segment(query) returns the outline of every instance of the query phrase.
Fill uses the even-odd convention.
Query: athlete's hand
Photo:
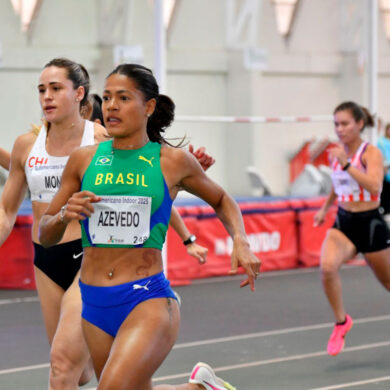
[[[194,242],[194,243],[189,244],[186,246],[187,252],[189,255],[194,257],[198,260],[200,264],[204,264],[206,262],[208,251],[208,249],[202,246],[201,246]]]
[[[251,290],[255,292],[255,282],[260,272],[261,261],[251,251],[247,242],[238,241],[234,242],[232,255],[231,258],[231,269],[228,273],[232,275],[237,274],[238,266],[242,266],[249,277],[239,284],[241,288],[250,285]]]
[[[325,220],[326,212],[322,209],[320,209],[314,216],[314,220],[313,224],[316,228],[317,227],[323,224]]]
[[[89,191],[82,191],[73,194],[69,199],[65,207],[63,214],[63,222],[66,223],[70,222],[72,220],[83,220],[90,216],[94,211],[92,204],[100,201],[102,198]]]
[[[341,145],[336,145],[329,150],[329,154],[331,158],[332,159],[336,158],[342,167],[344,167],[348,162],[348,158],[346,153],[344,149]]]
[[[209,168],[215,163],[215,159],[211,156],[205,153],[205,147],[201,147],[194,151],[194,147],[191,143],[189,146],[189,152],[194,155],[202,167],[205,172],[208,168]]]

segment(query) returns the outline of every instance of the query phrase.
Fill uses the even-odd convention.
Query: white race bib
[[[337,195],[342,195],[346,196],[353,195],[359,195],[360,193],[360,187],[359,185],[347,172],[343,171],[337,171],[332,174],[335,186],[337,190]]]
[[[97,244],[137,245],[142,244],[149,238],[150,233],[151,197],[131,196],[103,196],[101,201],[93,205],[94,212],[89,219],[89,231],[92,243]]]

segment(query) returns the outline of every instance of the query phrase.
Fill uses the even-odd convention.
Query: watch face
[[[186,245],[193,243],[196,241],[196,236],[194,235],[190,235],[190,237],[182,243],[184,243]]]

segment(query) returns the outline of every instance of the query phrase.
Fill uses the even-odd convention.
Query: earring
[[[79,102],[79,99],[77,97],[75,101],[78,102]]]

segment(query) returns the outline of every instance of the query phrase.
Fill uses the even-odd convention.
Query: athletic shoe
[[[198,384],[204,386],[206,390],[236,390],[236,388],[231,385],[227,382],[216,376],[212,368],[208,365],[199,361],[194,367],[191,374],[190,378],[189,383]]]
[[[347,314],[346,316],[346,320],[344,324],[335,324],[334,329],[329,339],[327,348],[328,354],[334,356],[338,354],[343,348],[345,343],[345,336],[352,327],[353,325],[353,321],[351,317]]]

